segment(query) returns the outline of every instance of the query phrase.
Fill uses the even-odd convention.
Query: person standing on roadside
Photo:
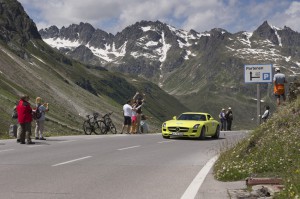
[[[263,115],[262,114],[262,118],[263,122],[266,122],[270,114],[270,110],[269,112],[270,108],[267,104],[266,109]]]
[[[140,125],[141,127],[140,123],[141,123],[142,107],[144,103],[144,99],[141,100],[137,102],[138,107],[136,107],[136,115],[137,113],[136,121],[136,125],[137,133],[141,134]]]
[[[140,129],[140,125],[142,112],[142,107],[145,101],[145,94],[141,94],[138,92],[136,92],[135,96],[132,98],[137,102],[136,113],[136,122],[137,126],[136,124],[137,133],[141,133]]]
[[[43,136],[44,127],[45,117],[46,112],[49,111],[48,104],[49,103],[42,104],[42,99],[41,97],[37,97],[36,100],[36,108],[39,109],[40,113],[41,113],[41,117],[36,119],[35,137],[36,140],[46,140]]]
[[[231,109],[231,107],[229,107],[227,111],[225,116],[227,124],[227,130],[230,131],[231,131],[231,129],[233,118],[233,113]]]
[[[137,103],[135,102],[133,102],[132,107],[132,111],[131,124],[131,128],[130,132],[131,134],[135,134],[136,132],[136,120],[137,116],[135,107],[137,106]]]
[[[225,110],[223,107],[219,115],[219,117],[221,124],[221,130],[224,131],[222,130],[226,131],[226,115]]]
[[[12,115],[12,119],[16,119],[17,121],[18,117],[17,112],[17,108],[19,101],[16,101],[15,105],[13,109],[14,110],[14,114]],[[20,124],[18,122],[17,129],[17,142],[19,143],[20,142],[21,128]]]
[[[126,104],[123,107],[124,122],[122,128],[122,130],[120,134],[123,134],[123,132],[125,128],[126,127],[127,127],[127,131],[126,134],[130,134],[131,122],[132,113],[132,109],[131,102],[133,100],[128,100]]]
[[[152,118],[147,116],[143,114],[141,116],[140,129],[141,133],[148,133],[149,131],[149,127],[147,123],[147,120],[150,118]]]
[[[20,140],[20,144],[25,144],[25,136],[27,140],[27,144],[35,144],[35,143],[31,141],[31,131],[32,113],[32,109],[29,102],[29,96],[27,95],[23,95],[20,100],[18,104],[16,110],[17,108],[18,117],[18,121],[21,127]]]
[[[285,102],[286,98],[285,93],[285,88],[284,84],[287,83],[286,79],[284,74],[280,72],[280,68],[276,67],[278,68],[275,68],[275,74],[273,79],[274,87],[274,94],[276,98],[277,102],[277,106],[279,106],[281,104],[280,100],[281,96],[283,98],[283,102]]]

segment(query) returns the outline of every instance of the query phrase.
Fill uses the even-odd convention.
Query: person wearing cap
[[[233,118],[233,113],[230,106],[229,108],[228,106],[228,109],[225,116],[227,124],[227,130],[230,131],[231,131],[231,129]]]
[[[282,97],[284,102],[286,99],[285,92],[285,88],[284,84],[287,83],[286,79],[284,74],[280,72],[280,68],[276,67],[278,68],[275,68],[275,74],[273,78],[274,88],[274,94],[277,99],[277,106],[279,106],[281,104],[280,99]]]
[[[18,123],[19,123],[21,128],[20,137],[20,144],[25,144],[25,136],[27,140],[27,144],[35,144],[35,143],[31,141],[31,131],[32,113],[32,109],[30,105],[29,100],[30,99],[28,95],[23,95],[20,100],[16,108],[17,109],[18,117]]]
[[[222,130],[226,131],[226,115],[225,110],[223,107],[219,115],[219,117],[221,124],[221,130],[224,131]]]

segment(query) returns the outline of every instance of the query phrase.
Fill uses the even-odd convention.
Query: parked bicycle
[[[104,126],[105,125],[100,122],[102,121],[97,119],[99,115],[98,113],[94,113],[93,116],[89,115],[86,115],[86,116],[88,119],[84,121],[83,126],[84,133],[87,135],[91,135],[93,133],[98,134],[96,135],[102,134]]]
[[[110,116],[111,114],[112,116],[113,112],[109,113],[108,113],[104,115],[100,121],[100,125],[102,129],[102,133],[105,134],[109,133],[116,134],[117,132],[116,128],[111,119]]]

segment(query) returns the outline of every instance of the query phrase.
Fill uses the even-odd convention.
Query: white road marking
[[[77,141],[75,140],[68,140],[64,141],[60,141],[59,143],[63,143]]]
[[[214,164],[218,158],[218,155],[216,155],[207,162],[197,175],[193,180],[182,196],[181,199],[194,199],[198,191],[206,177],[209,172],[211,168]]]
[[[156,142],[160,144],[163,143],[175,142],[175,140],[169,140],[171,141],[166,141]]]
[[[72,160],[60,163],[53,165],[52,164],[53,167],[66,164],[71,163],[77,161],[79,161],[85,159],[93,157],[91,156],[88,156],[84,157]]]
[[[85,140],[89,140],[98,139],[103,139],[105,137],[91,137],[89,138],[85,138]]]
[[[121,150],[119,151],[123,150],[135,148],[140,147],[140,145],[136,145],[138,146],[133,146],[119,149],[116,150]]]
[[[3,152],[15,150],[16,149],[8,149],[4,150],[0,150],[0,152]]]
[[[45,145],[32,145],[30,146],[26,146],[30,148],[36,147],[40,147]]]

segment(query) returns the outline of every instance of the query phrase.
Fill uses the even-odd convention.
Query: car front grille
[[[171,132],[188,132],[189,130],[189,128],[183,127],[168,127],[168,130]]]

